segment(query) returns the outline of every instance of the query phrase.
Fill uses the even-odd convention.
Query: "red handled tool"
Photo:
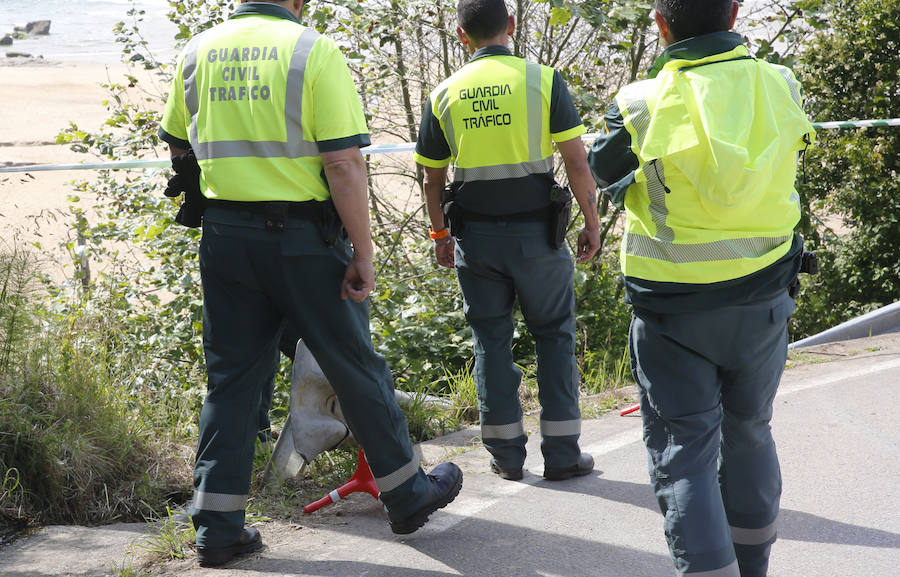
[[[380,493],[361,447],[359,449],[358,463],[356,470],[348,482],[343,485],[322,498],[304,507],[304,514],[309,514],[325,506],[332,504],[341,499],[354,492],[364,492],[369,494],[377,500]]]

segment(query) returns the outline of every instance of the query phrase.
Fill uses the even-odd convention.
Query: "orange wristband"
[[[437,240],[445,238],[449,235],[449,231],[446,227],[438,231],[434,231],[436,230],[429,228],[429,235],[432,240]]]

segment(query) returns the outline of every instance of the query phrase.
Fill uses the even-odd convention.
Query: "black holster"
[[[571,217],[573,196],[569,187],[563,187],[554,182],[551,188],[551,201],[549,211],[550,226],[549,227],[549,243],[551,247],[557,250],[561,249],[565,243],[566,235]]]
[[[188,149],[187,153],[173,157],[171,161],[174,174],[168,181],[164,194],[169,197],[177,197],[180,193],[184,193],[182,203],[174,220],[185,227],[195,228],[201,226],[203,213],[205,209],[205,198],[200,189],[200,180],[201,170],[192,149]]]
[[[796,275],[788,288],[788,291],[791,298],[796,298],[799,292],[801,285],[799,278],[799,274],[805,274],[814,275],[818,274],[818,262],[817,257],[814,252],[808,251],[803,251],[801,259],[801,265],[797,277]]]
[[[334,247],[338,240],[346,236],[346,232],[341,219],[331,198],[320,203],[321,213],[320,217],[316,221],[320,235],[324,243],[329,247]]]
[[[461,210],[456,202],[456,193],[459,187],[459,183],[454,182],[445,187],[443,191],[440,205],[443,216],[445,227],[449,228],[452,236],[459,238],[462,232],[463,224],[463,215]]]
[[[192,228],[200,227],[202,223],[202,218],[205,208],[205,196],[198,190],[192,190],[185,192],[184,198],[175,219],[175,221],[184,226]]]

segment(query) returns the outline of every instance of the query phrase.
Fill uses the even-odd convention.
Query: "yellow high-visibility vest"
[[[564,141],[579,136],[586,129],[580,124],[562,133],[550,134],[550,106],[554,72],[552,68],[509,55],[492,55],[471,61],[435,88],[430,94],[431,108],[445,135],[451,151],[451,158],[438,160],[415,154],[415,160],[422,165],[437,168],[454,163],[454,180],[463,182],[502,180],[549,173],[553,171],[553,148],[551,140]]]
[[[193,38],[186,47],[176,68],[162,126],[164,131],[191,144],[203,173],[201,186],[206,197],[237,201],[324,200],[330,196],[316,142],[346,138],[368,133],[359,98],[342,54],[332,40],[287,18],[261,14],[239,14]]]
[[[624,276],[663,282],[706,284],[747,276],[768,266],[789,252],[800,215],[799,196],[795,188],[797,152],[809,144],[815,133],[802,109],[799,84],[789,69],[753,59],[743,45],[730,51],[697,60],[670,59],[656,78],[624,86],[615,97],[640,164],[633,183],[625,193],[626,227],[621,250],[621,265]]]

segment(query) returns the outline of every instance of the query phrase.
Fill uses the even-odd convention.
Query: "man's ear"
[[[515,31],[515,20],[514,15],[510,14],[508,17],[507,35],[512,37]]]
[[[467,34],[459,25],[456,28],[457,35],[460,43],[467,47],[468,47],[469,43],[469,39]]]
[[[732,13],[730,22],[729,26],[729,30],[733,29],[740,7],[739,2],[733,0],[732,5]]]
[[[675,42],[670,29],[668,23],[662,15],[658,11],[654,10],[653,13],[654,20],[658,28],[662,44],[665,47]]]
[[[669,31],[668,23],[665,19],[658,11],[654,10],[653,13],[653,17],[661,36],[665,37],[668,35]]]

